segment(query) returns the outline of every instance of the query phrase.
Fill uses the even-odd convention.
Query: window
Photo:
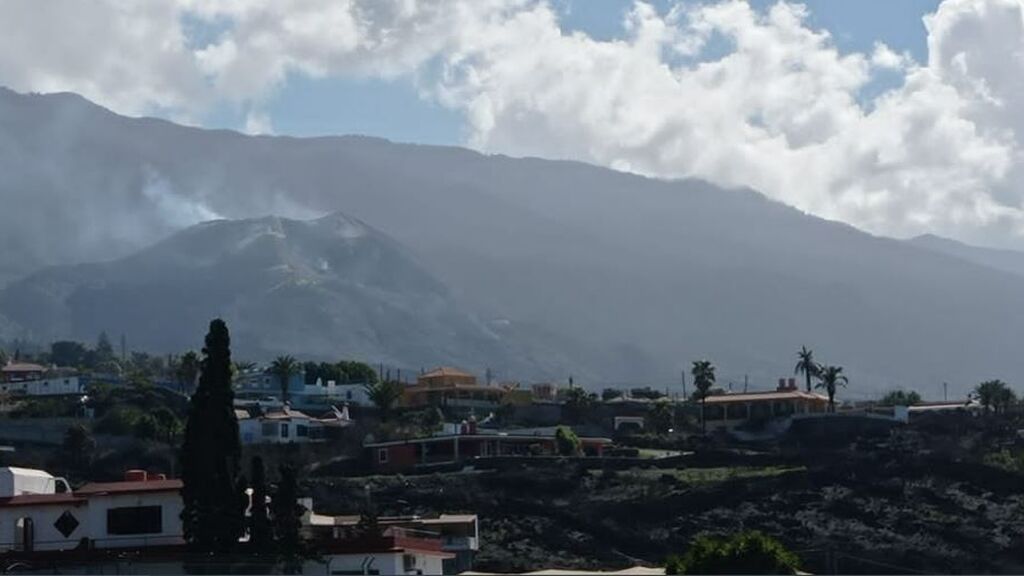
[[[278,430],[277,423],[269,422],[267,423],[263,423],[261,427],[261,432],[264,437],[271,437],[277,435]]]
[[[378,450],[378,462],[382,464],[388,463],[389,459],[389,454],[387,448],[382,448]]]
[[[288,438],[289,436],[289,424],[286,423],[282,423],[281,426],[280,430],[280,434],[281,438]]]
[[[416,566],[416,556],[409,554],[403,554],[403,571],[407,573],[415,570]]]
[[[107,510],[107,534],[116,535],[157,534],[162,532],[162,506],[141,506],[139,507],[132,507],[112,508]]]
[[[296,425],[296,437],[305,437],[309,436],[309,430],[308,426],[304,425]]]

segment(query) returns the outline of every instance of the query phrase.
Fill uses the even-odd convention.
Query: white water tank
[[[26,494],[56,494],[57,479],[45,471],[33,469],[10,467],[1,467],[0,472],[0,497],[8,497]]]

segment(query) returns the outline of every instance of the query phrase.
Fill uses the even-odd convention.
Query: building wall
[[[71,376],[11,382],[0,383],[0,392],[5,392],[11,394],[24,394],[30,396],[64,395],[79,394],[83,392],[83,388],[77,376]]]
[[[365,567],[369,569],[364,573],[389,574],[413,574],[436,575],[443,574],[442,557],[406,551],[408,552],[396,552],[357,554],[341,554],[329,555],[322,558],[323,562],[307,561],[303,566],[302,573],[307,575],[324,574],[363,574]],[[406,555],[411,556],[412,568],[406,571],[405,560]]]
[[[31,518],[33,527],[34,550],[66,550],[77,546],[81,538],[88,535],[88,512],[86,502],[55,505],[15,506],[0,508],[0,551],[17,550],[21,542],[20,529],[17,525],[18,519]],[[69,511],[80,524],[67,538],[55,528],[55,523],[65,511]]]
[[[88,506],[88,524],[90,536],[95,542],[96,548],[112,548],[134,546],[169,545],[184,543],[182,524],[180,516],[183,508],[183,502],[179,492],[167,492],[146,492],[100,496],[90,496]],[[157,506],[162,506],[161,518],[162,524],[160,533],[140,535],[124,535],[110,534],[107,525],[107,511],[112,508],[144,506]]]
[[[379,448],[368,448],[371,468],[378,471],[386,472],[408,470],[416,466],[418,462],[417,455],[417,446],[414,444],[402,444]],[[387,462],[381,462],[380,457],[381,451],[385,451],[387,455]]]
[[[303,418],[294,418],[287,420],[271,420],[259,418],[248,418],[239,421],[239,430],[240,438],[243,444],[273,444],[306,443],[320,441],[323,437],[323,425],[319,422]],[[264,433],[264,424],[273,424],[274,434],[268,435]],[[308,432],[306,436],[297,435],[298,426],[305,426]],[[287,437],[283,431],[283,425],[287,427]]]

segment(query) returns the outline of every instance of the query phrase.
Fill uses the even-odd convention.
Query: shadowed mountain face
[[[445,287],[422,268],[402,247],[376,230],[339,213],[306,222],[271,217],[240,221],[214,221],[194,226],[132,256],[105,263],[52,267],[15,282],[0,294],[0,309],[33,338],[44,341],[67,337],[90,340],[101,330],[128,335],[132,345],[152,350],[178,350],[196,346],[205,322],[216,316],[224,317],[232,328],[236,350],[243,355],[266,356],[295,349],[315,358],[365,358],[401,366],[428,366],[438,358],[482,369],[486,362],[538,375],[535,363],[507,332],[491,329],[458,308]]]
[[[852,379],[846,398],[898,386],[916,387],[927,396],[939,395],[943,380],[959,392],[988,377],[1011,378],[1024,369],[1018,343],[1024,331],[1024,279],[904,242],[870,236],[850,227],[808,216],[748,190],[723,190],[702,182],[653,180],[576,163],[486,156],[461,149],[404,145],[360,137],[302,139],[247,136],[182,127],[161,121],[118,117],[73,95],[25,96],[0,91],[0,197],[15,210],[0,212],[1,268],[11,278],[45,264],[71,263],[120,256],[194,223],[211,217],[252,218],[270,214],[308,218],[340,210],[372,225],[416,253],[432,277],[450,287],[454,303],[485,318],[510,320],[521,338],[546,352],[523,360],[527,363],[563,356],[575,359],[559,365],[582,371],[598,382],[675,382],[690,360],[706,356],[719,365],[719,380],[739,383],[748,374],[753,388],[770,387],[776,377],[792,374],[796,350],[806,343],[820,360],[845,366]],[[566,341],[599,353],[581,355],[565,350]],[[391,325],[374,335],[380,343],[396,336]],[[297,306],[294,312],[322,321],[312,310]],[[171,300],[151,302],[174,313]],[[111,321],[97,316],[93,328]],[[475,354],[469,346],[456,360]]]
[[[1024,277],[1024,252],[1013,250],[980,247],[933,235],[922,235],[909,240],[910,244],[939,253],[949,255],[970,262]]]

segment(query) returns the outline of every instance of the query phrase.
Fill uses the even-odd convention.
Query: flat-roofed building
[[[730,429],[755,420],[767,421],[776,418],[783,418],[799,414],[826,412],[828,405],[828,398],[823,395],[802,390],[797,385],[795,379],[780,379],[777,390],[737,393],[713,394],[708,396],[704,402],[704,417],[709,430],[720,429]]]

